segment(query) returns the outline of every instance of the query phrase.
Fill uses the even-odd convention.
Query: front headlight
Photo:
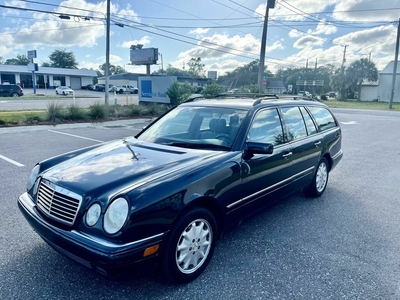
[[[86,224],[90,227],[96,224],[100,216],[101,212],[101,208],[99,204],[98,203],[94,203],[96,204],[91,205],[86,214]]]
[[[112,202],[107,209],[105,214],[104,217],[104,224],[103,224],[105,232],[109,234],[113,234],[117,232],[121,229],[125,222],[127,218],[128,214],[128,205],[127,201],[123,198],[118,198]]]
[[[38,163],[32,170],[27,183],[27,191],[31,190],[35,183],[40,170],[40,166]]]

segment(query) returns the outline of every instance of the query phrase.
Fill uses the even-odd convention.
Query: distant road
[[[72,96],[66,96],[56,95],[54,90],[47,90],[41,89],[37,91],[36,95],[34,95],[32,90],[24,89],[24,97],[8,98],[0,97],[0,111],[27,110],[32,110],[47,109],[48,104],[54,101],[58,101],[64,105],[67,106],[74,104],[74,100]],[[96,103],[105,103],[105,92],[100,92],[81,90],[75,90],[75,103],[82,107],[87,107]],[[110,93],[109,98],[109,103],[114,104],[116,99],[116,103],[121,105],[130,104],[138,104],[138,94],[118,94]],[[42,95],[48,96],[45,98],[39,96]]]

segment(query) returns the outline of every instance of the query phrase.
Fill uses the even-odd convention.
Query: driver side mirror
[[[245,147],[244,157],[250,158],[251,157],[255,154],[272,154],[274,149],[274,148],[273,144],[269,143],[248,142],[247,142],[245,146],[246,148]]]

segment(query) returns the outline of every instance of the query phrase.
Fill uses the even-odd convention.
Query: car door
[[[8,95],[8,91],[4,85],[0,85],[0,96],[4,96]]]
[[[248,157],[244,155],[241,162],[241,190],[238,200],[228,205],[230,217],[235,218],[240,217],[244,214],[248,214],[281,198],[285,193],[285,187],[290,184],[290,170],[292,163],[292,159],[291,146],[284,141],[284,137],[280,114],[276,108],[266,108],[257,112],[248,131],[247,141],[266,144],[274,144],[274,149],[272,154],[254,154]]]
[[[291,189],[296,190],[309,183],[314,173],[316,167],[320,159],[323,140],[323,137],[318,133],[315,125],[312,119],[304,107],[294,106],[280,107],[286,132],[286,137],[291,146],[292,158],[292,171],[291,176],[293,180]]]

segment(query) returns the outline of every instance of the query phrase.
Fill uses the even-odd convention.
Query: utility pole
[[[269,9],[275,7],[275,0],[267,0],[266,12],[265,15],[264,22],[262,39],[261,44],[260,58],[259,65],[259,69],[258,80],[259,90],[260,94],[264,90],[263,85],[264,67],[266,42],[267,35],[268,21]]]
[[[394,96],[396,79],[397,69],[398,58],[399,48],[400,30],[400,18],[399,20],[397,32],[396,44],[395,57],[393,70],[392,85],[391,95],[389,105],[389,109],[392,109],[393,101]]]
[[[105,76],[105,104],[108,105],[109,103],[109,70],[110,62],[109,64],[110,48],[110,0],[107,0],[107,6],[106,35],[106,57]]]
[[[340,92],[342,100],[346,100],[347,97],[346,92],[345,86],[344,71],[344,65],[346,60],[345,58],[347,45],[344,46],[344,51],[342,63],[341,69],[342,81],[342,87]]]

